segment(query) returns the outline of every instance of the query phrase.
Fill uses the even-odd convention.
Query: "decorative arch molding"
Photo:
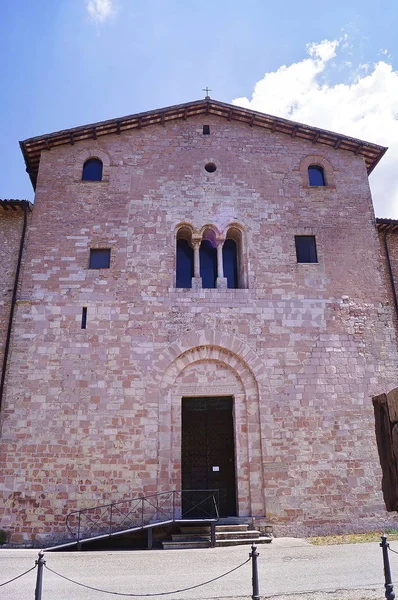
[[[172,237],[174,238],[178,237],[180,231],[185,232],[189,232],[192,237],[199,241],[203,240],[207,231],[212,231],[218,240],[225,241],[230,231],[235,231],[240,233],[245,242],[246,228],[238,222],[234,221],[220,227],[214,224],[206,224],[198,228],[188,221],[181,221],[172,225]]]
[[[86,161],[91,158],[97,158],[102,161],[103,165],[102,181],[109,181],[110,170],[111,162],[109,155],[101,148],[95,147],[91,147],[80,151],[76,156],[74,170],[74,179],[81,181],[82,177],[82,172],[83,166]]]
[[[187,335],[170,345],[163,353],[155,367],[156,375],[153,380],[152,397],[156,394],[159,413],[158,478],[157,486],[159,491],[181,487],[181,409],[183,397],[222,396],[234,396],[234,413],[237,483],[238,512],[239,516],[265,516],[263,468],[263,450],[262,445],[259,382],[265,394],[268,387],[265,380],[265,368],[252,349],[244,342],[233,335],[210,330],[203,330]],[[202,371],[209,366],[219,365],[223,378],[222,385],[208,383],[199,377],[187,387],[183,380],[184,371],[189,371],[190,375],[195,375],[195,371]],[[229,372],[230,378],[226,385],[225,378]]]
[[[299,170],[301,174],[302,178],[303,185],[306,187],[312,187],[309,184],[308,171],[308,167],[312,165],[319,166],[323,168],[326,180],[326,188],[334,187],[335,183],[334,178],[334,170],[332,165],[328,159],[324,157],[319,155],[312,154],[303,158],[300,163]]]
[[[222,348],[234,355],[247,366],[248,370],[251,371],[258,384],[264,384],[268,386],[266,371],[263,363],[257,355],[254,349],[239,337],[229,333],[211,329],[204,329],[197,331],[193,331],[183,336],[168,346],[160,356],[154,368],[153,373],[158,375],[153,378],[157,382],[153,385],[158,386],[161,381],[163,386],[163,380],[172,362],[178,357],[193,349],[204,346],[212,346]]]
[[[174,385],[181,374],[186,368],[200,362],[214,362],[222,364],[230,368],[240,382],[243,390],[246,395],[258,395],[258,389],[257,382],[252,372],[244,361],[238,356],[225,348],[208,345],[194,347],[188,350],[176,358],[170,365],[164,375],[161,385],[161,389],[165,389],[170,385]],[[204,390],[200,395],[214,395],[210,390]]]
[[[199,230],[200,229],[196,228],[192,222],[187,220],[182,220],[184,221],[176,221],[172,224],[170,229],[171,235],[176,235],[178,231],[182,228],[186,228],[191,230],[193,234],[198,234]]]
[[[174,228],[174,236],[178,238],[179,234],[183,233],[184,235],[188,232],[191,237],[197,232],[191,223],[187,221],[183,221],[185,222],[179,222]]]
[[[221,235],[225,238],[230,230],[234,230],[239,231],[242,236],[246,236],[246,228],[242,225],[236,221],[232,221],[223,227]]]
[[[202,239],[219,239],[221,235],[221,233],[217,226],[211,223],[206,223],[208,224],[203,225],[200,230],[200,234]]]

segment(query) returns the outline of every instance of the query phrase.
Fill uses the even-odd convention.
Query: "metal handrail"
[[[207,490],[200,490],[172,490],[151,494],[147,496],[139,496],[93,507],[70,512],[66,518],[66,526],[71,535],[78,543],[83,539],[100,536],[110,537],[116,533],[120,534],[124,531],[138,530],[167,523],[198,520],[203,521],[219,521],[218,499],[220,491],[215,489]],[[198,501],[198,494],[205,494],[205,497],[201,496]],[[196,494],[196,502],[192,502],[192,494],[194,499]],[[125,510],[121,510],[121,505],[126,506]],[[210,502],[210,507],[205,503]]]

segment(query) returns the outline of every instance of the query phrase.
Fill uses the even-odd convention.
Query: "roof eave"
[[[210,114],[240,121],[252,126],[264,127],[274,132],[286,134],[318,144],[349,151],[363,156],[369,175],[385,153],[387,148],[358,139],[293,121],[210,99],[196,101],[149,111],[69,129],[31,138],[21,141],[20,145],[32,184],[35,189],[39,163],[42,150],[49,150],[53,147],[74,143],[88,139],[95,139],[99,136],[111,134],[119,134],[125,131],[155,124],[161,124],[202,114]]]
[[[384,232],[393,232],[398,230],[398,220],[396,219],[378,218],[376,218],[376,226],[379,231]]]
[[[13,210],[17,210],[18,208],[23,209],[27,209],[30,211],[34,210],[33,209],[33,205],[30,201],[23,199],[0,199],[0,208],[4,209],[5,210],[9,210],[10,208]]]

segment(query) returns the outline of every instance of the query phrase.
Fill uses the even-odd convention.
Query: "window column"
[[[217,238],[217,274],[216,287],[219,289],[227,289],[227,280],[224,276],[223,255],[223,251],[224,239]]]
[[[202,279],[200,275],[200,252],[201,236],[193,234],[192,237],[192,243],[194,251],[194,276],[192,279],[192,289],[202,289]]]

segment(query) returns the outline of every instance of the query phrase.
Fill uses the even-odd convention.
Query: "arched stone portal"
[[[260,415],[258,379],[255,374],[255,370],[264,376],[264,369],[254,351],[243,342],[234,336],[211,331],[202,331],[190,335],[185,339],[171,345],[161,358],[156,368],[163,370],[158,392],[159,410],[158,487],[159,491],[173,488],[178,489],[181,485],[181,406],[183,397],[215,397],[228,396],[233,397],[233,409],[235,437],[237,499],[238,515],[243,516],[265,516],[264,487],[262,464],[261,422]]]

